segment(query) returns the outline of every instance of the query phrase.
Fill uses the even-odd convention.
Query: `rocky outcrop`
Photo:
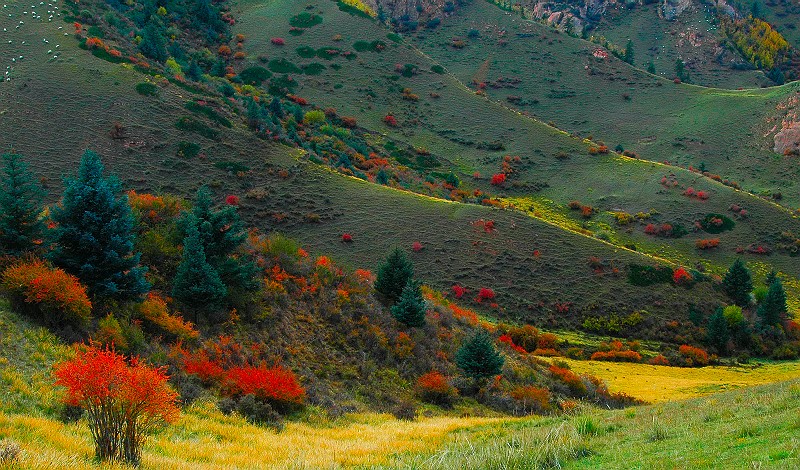
[[[413,24],[437,18],[442,18],[455,11],[459,3],[459,0],[362,0],[364,4],[368,6],[376,12],[380,12],[389,21],[396,23],[402,23]]]
[[[663,0],[661,7],[661,13],[665,19],[670,21],[674,20],[682,13],[692,4],[692,0]]]

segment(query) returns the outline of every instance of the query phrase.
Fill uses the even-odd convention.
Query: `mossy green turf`
[[[800,381],[796,380],[717,394],[709,397],[616,411],[586,411],[571,417],[536,419],[489,425],[457,431],[443,448],[424,454],[403,456],[387,468],[447,469],[451,468],[480,469],[585,468],[630,469],[717,468],[797,468],[800,464],[800,417],[797,413],[800,402]]]
[[[710,308],[724,299],[704,282],[689,291],[666,284],[639,289],[627,283],[624,276],[595,276],[585,262],[592,256],[616,261],[620,269],[631,263],[648,264],[658,261],[514,212],[437,201],[347,178],[298,159],[295,151],[254,138],[222,100],[216,99],[234,128],[228,129],[184,108],[196,95],[161,79],[152,79],[126,66],[106,63],[77,48],[74,38],[62,36],[53,22],[19,30],[15,40],[26,40],[25,60],[16,65],[13,80],[0,85],[2,146],[26,155],[37,174],[45,177],[51,201],[61,192],[60,176],[72,174],[85,147],[104,155],[109,171],[119,174],[128,189],[189,195],[201,184],[210,184],[220,198],[227,194],[239,194],[247,221],[262,229],[288,232],[319,253],[331,253],[356,267],[374,268],[394,244],[408,249],[417,240],[426,248],[413,256],[422,280],[446,291],[455,281],[472,288],[495,288],[502,311],[489,313],[571,328],[580,322],[574,316],[549,314],[555,302],[575,302],[576,308],[594,305],[601,311],[626,313],[645,308],[661,321],[686,314],[690,302]],[[443,98],[420,103],[431,126],[392,132],[392,136],[430,147],[448,165],[463,169],[466,176],[476,169],[488,174],[499,170],[499,161],[506,152],[531,158],[520,180],[551,182],[543,194],[562,205],[573,198],[606,208],[619,206],[631,212],[657,207],[666,220],[691,220],[708,212],[722,212],[730,202],[744,202],[754,222],[738,223],[728,248],[795,226],[796,222],[775,206],[702,180],[695,187],[713,189],[713,198],[707,205],[672,194],[659,197],[658,179],[670,168],[608,156],[586,156],[586,145],[538,122],[520,116],[464,90],[451,76],[437,74],[408,79],[414,89],[440,88]],[[394,51],[422,66],[434,64],[404,44],[379,53],[365,52],[352,62],[337,58],[342,74],[311,77],[298,93],[314,98],[317,105],[339,107],[341,115],[355,114],[361,122],[375,128],[390,105],[377,105],[387,99],[379,86],[393,80],[368,81],[392,74]],[[347,33],[346,43],[387,34],[371,22],[339,12],[334,2],[320,2],[325,21],[298,37],[320,48],[337,32]],[[274,2],[242,11],[242,29],[256,21],[267,29],[249,34],[247,50],[251,56],[280,31],[288,31],[288,18],[305,5]],[[478,141],[501,139],[514,148],[494,153],[454,143],[435,134],[444,121],[463,128],[457,133]],[[688,238],[677,243],[651,242],[638,232],[629,236],[654,253],[668,246],[675,260],[688,263],[698,259]],[[187,115],[222,133],[219,142],[175,128],[176,120]],[[764,273],[772,264],[787,274],[787,291],[793,292],[799,267],[788,257],[776,255],[765,259]],[[143,96],[135,92],[136,84],[150,79],[160,84],[158,97]],[[175,155],[187,141],[201,146],[202,154],[188,161]],[[734,256],[730,249],[709,256],[714,270],[722,270]],[[353,90],[362,79],[377,92],[374,106]],[[270,60],[305,43],[291,37],[283,49],[269,49]],[[489,234],[472,226],[472,221],[494,219],[497,230]],[[125,139],[112,139],[109,133],[115,120],[126,128]],[[253,170],[242,177],[223,169],[241,164]],[[60,59],[47,61],[46,51],[60,42]],[[352,233],[354,243],[341,243],[341,233]],[[15,47],[0,43],[0,51],[5,57]],[[572,158],[557,162],[555,155],[563,150]],[[365,56],[386,57],[382,64]],[[288,179],[278,176],[281,169],[289,171]],[[676,171],[684,180],[695,176]],[[464,116],[478,118],[479,127]]]
[[[800,88],[799,82],[766,89],[726,90],[674,83],[630,66],[612,56],[605,60],[596,59],[591,55],[598,45],[559,32],[547,26],[521,18],[485,1],[476,1],[468,4],[440,27],[418,35],[413,42],[464,82],[496,80],[501,77],[522,79],[514,88],[487,88],[486,92],[493,99],[504,103],[510,95],[519,96],[531,103],[517,108],[571,132],[605,141],[611,149],[618,145],[637,152],[644,158],[655,161],[666,161],[683,166],[705,164],[707,170],[740,183],[745,190],[761,193],[783,192],[782,204],[794,209],[800,206],[800,168],[796,158],[774,154],[772,138],[765,136],[776,122],[768,120],[779,115],[775,107]],[[461,50],[450,46],[452,37],[465,38],[467,45]],[[481,31],[481,38],[466,39],[471,28]]]
[[[319,77],[294,76],[300,84],[296,93],[321,106],[334,106],[341,115],[357,115],[360,124],[373,129],[382,129],[391,137],[432,151],[443,163],[437,171],[459,170],[462,179],[489,191],[513,197],[531,197],[538,202],[555,207],[580,226],[580,217],[564,208],[571,199],[593,205],[602,211],[621,210],[634,213],[654,208],[661,214],[653,221],[676,223],[689,227],[708,213],[727,213],[730,204],[740,204],[754,210],[749,220],[739,222],[734,230],[722,235],[722,249],[700,253],[694,248],[696,239],[711,236],[701,233],[676,240],[655,239],[643,234],[643,225],[631,230],[618,229],[607,212],[586,225],[590,230],[612,233],[611,240],[620,246],[634,242],[639,250],[691,265],[701,260],[710,264],[709,269],[717,272],[734,260],[736,247],[768,242],[782,230],[796,230],[798,220],[780,207],[677,168],[613,156],[589,156],[586,144],[559,131],[472,93],[451,76],[430,72],[436,63],[409,45],[390,43],[382,53],[361,52],[355,60],[333,59],[342,66],[339,71],[329,68]],[[246,35],[250,54],[304,62],[296,54],[297,48],[326,46],[348,49],[350,44],[381,36],[386,31],[377,24],[339,11],[333,2],[291,2],[278,0],[270,2],[245,2],[235,30]],[[512,177],[528,184],[546,183],[550,186],[535,193],[510,187],[506,191],[490,187],[485,181],[473,182],[470,175],[475,171],[487,176],[499,170],[503,155],[522,155],[523,163]],[[309,29],[301,36],[288,38],[286,47],[271,46],[270,37],[285,35],[290,25],[278,19],[303,10],[310,4],[326,19],[322,24]],[[673,171],[683,186],[712,192],[708,202],[687,198],[677,189],[668,190],[661,186],[660,179]],[[487,8],[486,12],[468,10],[447,21],[457,24],[460,17],[469,14],[482,18],[496,11],[503,17],[505,12],[483,2],[473,2],[469,8]],[[767,261],[795,277],[798,267],[794,259],[773,254]],[[421,73],[413,78],[402,77],[394,71],[395,64],[415,64]],[[493,151],[457,141],[482,142],[502,141],[506,150]],[[402,126],[396,130],[384,126],[381,120],[389,111],[395,114]],[[410,103],[401,97],[405,87],[421,97],[418,103]],[[628,116],[632,126],[642,123],[640,119]],[[557,39],[565,41],[574,39],[562,34]],[[570,156],[566,159],[555,158],[561,152]],[[555,35],[549,28],[543,28],[546,34]]]

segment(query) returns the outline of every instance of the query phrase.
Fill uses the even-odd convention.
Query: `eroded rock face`
[[[387,20],[393,20],[397,22],[417,22],[437,18],[442,18],[455,11],[459,3],[459,0],[361,0],[367,5],[375,11],[381,11]]]
[[[800,153],[800,122],[796,121],[792,121],[785,124],[785,127],[775,134],[774,139],[774,151],[779,154],[784,155],[796,154]]]
[[[672,21],[676,18],[692,4],[691,0],[664,0],[661,6],[661,12],[665,19]]]

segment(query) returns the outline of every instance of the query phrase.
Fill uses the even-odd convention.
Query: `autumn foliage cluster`
[[[153,368],[136,359],[127,360],[121,355],[110,349],[103,349],[93,346],[79,348],[74,358],[55,366],[56,384],[66,389],[65,402],[70,405],[81,406],[86,410],[89,426],[96,448],[97,457],[103,460],[118,460],[138,465],[141,458],[141,447],[147,435],[163,425],[177,420],[179,413],[177,403],[178,395],[168,384],[168,376],[163,368]]]
[[[45,323],[54,324],[63,321],[81,324],[87,323],[91,316],[92,305],[87,295],[86,288],[73,276],[60,269],[51,267],[42,260],[32,259],[28,260],[20,260],[5,270],[2,276],[2,286],[17,306],[24,310],[32,311],[41,316]]]

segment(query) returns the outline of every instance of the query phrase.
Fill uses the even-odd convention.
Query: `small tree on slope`
[[[769,288],[767,295],[757,309],[757,314],[763,326],[774,326],[782,324],[786,320],[788,311],[787,306],[787,300],[785,292],[780,279],[776,277],[773,281]]]
[[[747,306],[750,301],[750,294],[753,288],[751,273],[741,259],[737,259],[728,270],[722,281],[723,290],[728,297],[732,299],[736,305],[743,307]]]
[[[196,311],[200,310],[207,311],[219,307],[227,296],[227,290],[215,268],[208,263],[203,244],[198,220],[190,214],[187,230],[188,233],[184,242],[182,259],[178,267],[173,286],[173,297],[179,302],[191,308]],[[203,227],[204,232],[210,229]],[[208,226],[208,221],[202,224]]]
[[[391,308],[391,312],[395,319],[404,324],[411,327],[421,327],[425,325],[426,305],[421,291],[419,282],[412,279],[409,279],[401,294],[399,301]]]
[[[39,218],[40,206],[43,195],[42,189],[33,183],[33,176],[28,170],[27,166],[20,155],[12,154],[2,154],[3,168],[0,190],[0,249],[7,254],[17,255],[35,248],[37,240],[41,240],[43,229],[43,225]]]
[[[491,338],[487,332],[481,329],[465,342],[456,354],[456,363],[460,369],[462,369],[466,375],[476,380],[482,380],[500,373],[505,360],[497,350]]]
[[[407,284],[412,278],[414,273],[413,266],[411,262],[404,251],[399,248],[395,248],[382,265],[379,267],[375,284],[375,289],[391,301],[396,301],[401,297],[403,290]]]

